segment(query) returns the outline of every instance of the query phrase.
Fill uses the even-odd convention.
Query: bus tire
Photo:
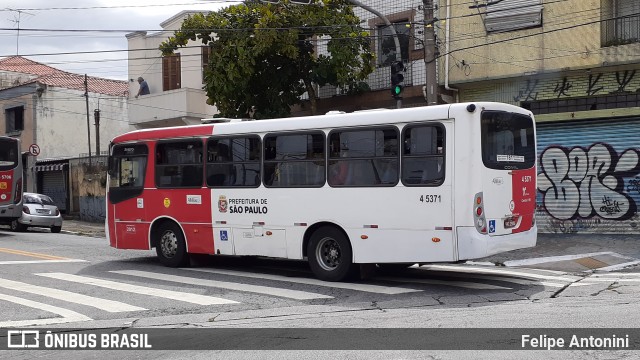
[[[322,227],[315,231],[311,237],[307,247],[307,252],[309,264],[312,271],[317,278],[326,281],[341,281],[353,275],[355,267],[352,261],[352,249],[349,241],[343,232],[334,227]]]
[[[189,264],[189,257],[186,248],[185,238],[179,226],[171,222],[161,224],[156,234],[158,234],[158,238],[156,244],[156,251],[159,261],[164,265],[170,267],[182,267]]]
[[[13,220],[10,224],[10,227],[12,231],[17,232],[22,232],[26,230],[27,228],[28,227],[22,224],[17,220]]]

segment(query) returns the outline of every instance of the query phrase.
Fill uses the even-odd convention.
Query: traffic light
[[[404,79],[404,74],[405,68],[402,61],[394,61],[391,65],[391,93],[394,98],[399,99],[401,94],[403,90],[403,86],[402,83]]]

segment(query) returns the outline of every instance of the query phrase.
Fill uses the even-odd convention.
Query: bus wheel
[[[323,227],[314,232],[310,239],[307,250],[308,258],[310,267],[317,278],[326,281],[339,281],[343,280],[352,274],[355,267],[352,262],[352,250],[348,239],[341,231],[333,227]]]
[[[10,225],[11,230],[17,232],[21,232],[25,231],[27,227],[16,220],[13,220]]]
[[[185,239],[179,227],[173,223],[167,223],[162,225],[158,232],[159,236],[156,245],[156,252],[159,259],[162,264],[169,267],[181,267],[188,264],[189,258],[186,249]]]

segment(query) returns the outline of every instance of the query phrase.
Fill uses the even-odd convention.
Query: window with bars
[[[640,3],[636,0],[603,0],[602,9],[602,20],[601,25],[602,43],[602,47],[621,45],[632,43],[640,42]]]
[[[406,63],[409,59],[409,49],[410,29],[408,19],[405,19],[398,22],[394,22],[392,25],[396,32],[399,42],[401,54],[401,59],[396,59],[396,53],[397,53],[394,36],[390,27],[386,25],[378,27],[378,57],[380,66],[389,66],[393,62],[397,60],[401,60]]]

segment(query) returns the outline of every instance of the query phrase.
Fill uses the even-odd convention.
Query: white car
[[[12,221],[11,226],[11,230],[16,231],[24,231],[29,227],[45,227],[50,228],[52,233],[59,233],[61,230],[63,220],[60,211],[49,196],[35,193],[23,193],[23,205],[21,218],[17,220]]]

